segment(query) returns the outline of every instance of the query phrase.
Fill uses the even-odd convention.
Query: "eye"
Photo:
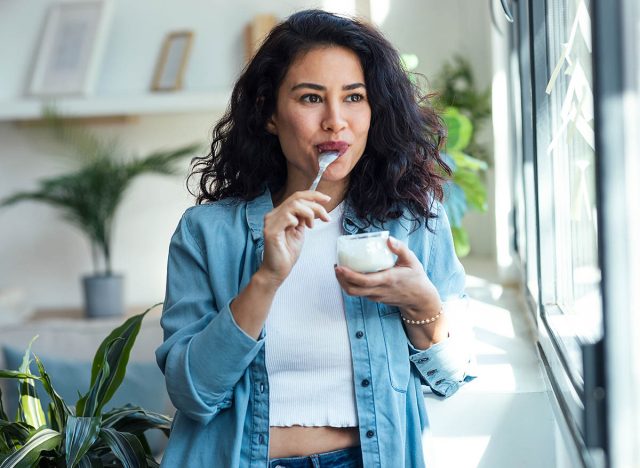
[[[366,97],[362,94],[358,93],[353,93],[355,94],[352,94],[347,97],[347,101],[352,102],[359,102],[364,100],[365,98]]]
[[[304,102],[311,103],[319,103],[321,102],[321,98],[319,95],[315,94],[306,94],[302,96],[301,96],[300,100]]]

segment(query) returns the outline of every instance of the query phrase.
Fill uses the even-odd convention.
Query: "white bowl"
[[[353,235],[343,235],[338,238],[337,247],[338,265],[347,267],[355,271],[363,273],[375,272],[387,269],[393,267],[398,257],[392,253],[388,247],[387,242],[389,235],[388,231],[375,232]]]

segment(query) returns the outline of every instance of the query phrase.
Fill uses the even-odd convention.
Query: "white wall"
[[[195,30],[195,41],[185,80],[185,89],[202,91],[228,88],[243,66],[243,26],[257,13],[271,12],[283,17],[299,8],[323,6],[321,2],[299,0],[262,2],[236,0],[231,8],[228,2],[195,0],[159,4],[150,0],[131,2],[116,0],[114,6],[111,26],[95,94],[140,94],[148,89],[160,46],[167,31],[185,28]],[[80,275],[91,272],[89,245],[77,230],[60,220],[53,209],[31,202],[0,211],[0,289],[12,287],[24,290],[30,304],[37,308],[77,307],[81,305]],[[129,305],[144,306],[163,300],[166,256],[169,239],[183,210],[193,203],[184,186],[184,176],[174,178],[146,177],[135,182],[118,212],[114,237],[114,270],[125,273],[127,280],[126,300]],[[477,74],[479,85],[488,86],[491,81],[491,68],[488,5],[476,0],[397,0],[388,3],[389,9],[381,28],[401,52],[416,53],[420,59],[420,71],[429,77],[452,54],[460,52],[469,57]],[[0,102],[21,97],[27,83],[49,0],[0,0]],[[0,199],[18,190],[33,188],[39,178],[64,172],[67,161],[58,156],[60,149],[41,137],[41,130],[0,123]],[[206,143],[218,114],[195,114],[145,117],[133,123],[92,126],[98,134],[117,135],[125,148],[143,154],[159,148],[169,148],[196,141]],[[472,232],[472,246],[479,253],[493,252],[493,239],[483,239]]]

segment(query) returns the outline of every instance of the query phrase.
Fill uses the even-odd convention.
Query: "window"
[[[631,156],[640,146],[637,128],[640,110],[638,36],[640,35],[639,7],[633,0],[616,0],[595,3],[591,0],[523,0],[512,3],[517,9],[511,40],[513,51],[517,56],[517,84],[512,101],[521,107],[513,112],[520,117],[516,159],[515,245],[522,264],[526,294],[538,325],[540,354],[544,360],[553,389],[582,466],[635,466],[640,458],[640,436],[628,437],[639,432],[640,409],[635,395],[640,384],[640,362],[622,356],[638,343],[638,323],[631,295],[638,299],[638,261],[638,248],[630,242],[638,236],[639,195],[637,176],[640,162]],[[612,464],[614,449],[607,444],[617,445],[618,453],[625,453],[627,464]],[[623,405],[635,412],[636,419],[623,415]],[[617,426],[615,416],[626,421],[624,430]]]
[[[510,42],[517,57],[517,69],[511,70],[513,91],[519,95],[518,149],[516,156],[515,245],[522,264],[527,298],[538,325],[540,354],[544,360],[553,389],[581,466],[640,466],[640,401],[637,390],[640,380],[640,322],[636,308],[640,298],[639,247],[631,241],[640,237],[640,201],[638,149],[640,145],[640,52],[640,6],[636,0],[614,0],[596,3],[592,0],[523,0],[511,3],[517,8]]]

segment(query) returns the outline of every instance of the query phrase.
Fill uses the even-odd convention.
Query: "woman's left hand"
[[[399,307],[406,316],[423,319],[436,315],[441,309],[441,305],[439,295],[435,287],[427,276],[421,263],[414,254],[405,244],[390,236],[387,243],[390,249],[398,258],[394,267],[380,272],[366,274],[357,272],[342,266],[336,266],[335,270],[338,281],[347,294],[354,296],[363,296],[373,301]]]

